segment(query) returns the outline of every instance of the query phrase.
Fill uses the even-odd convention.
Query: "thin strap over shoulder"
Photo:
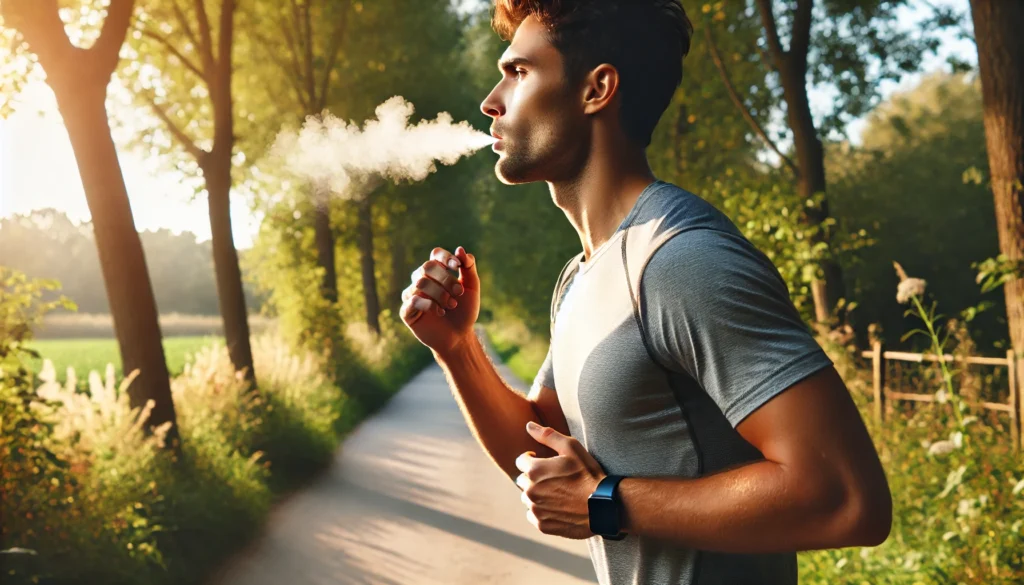
[[[559,275],[552,297],[550,311],[550,322],[551,334],[553,338],[555,317],[563,295],[564,295],[566,285],[578,269],[580,261],[581,261],[585,252],[580,252],[566,263]]]

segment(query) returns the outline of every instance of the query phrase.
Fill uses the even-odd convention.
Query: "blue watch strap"
[[[617,500],[617,491],[619,482],[623,479],[623,476],[613,475],[609,475],[600,481],[593,493],[597,496]]]
[[[608,475],[599,482],[591,497],[602,500],[606,500],[611,502],[615,511],[615,525],[617,527],[617,534],[603,533],[601,535],[604,539],[617,541],[625,538],[626,534],[621,531],[620,523],[621,521],[621,502],[618,492],[618,485],[625,476],[613,475]]]

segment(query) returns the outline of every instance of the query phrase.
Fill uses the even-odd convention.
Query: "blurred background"
[[[558,272],[581,244],[543,184],[506,187],[493,176],[494,155],[486,149],[417,183],[386,183],[363,197],[314,202],[312,186],[287,178],[268,150],[277,134],[325,111],[361,124],[382,101],[399,94],[416,106],[415,120],[446,112],[487,132],[479,104],[500,77],[494,63],[507,45],[490,30],[488,2],[470,0],[0,0],[0,466],[0,558],[5,583],[180,583],[201,581],[263,523],[271,503],[323,469],[346,434],[433,360],[396,319],[402,288],[434,247],[465,247],[478,258],[484,286],[481,324],[501,359],[529,382],[546,354],[551,294]],[[1019,359],[1024,346],[1022,186],[1024,174],[1024,8],[1009,0],[724,0],[682,3],[696,28],[682,81],[647,153],[657,176],[714,202],[778,266],[802,315],[839,366],[879,446],[897,499],[893,535],[882,547],[800,554],[802,583],[1024,583],[1024,465],[1021,461]],[[918,293],[897,301],[899,286]]]

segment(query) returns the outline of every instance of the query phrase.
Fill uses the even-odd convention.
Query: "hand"
[[[450,351],[465,339],[473,334],[473,327],[479,315],[480,303],[480,283],[475,257],[460,246],[454,255],[442,248],[434,248],[430,259],[412,273],[412,284],[402,292],[403,303],[399,315],[420,342],[439,353]],[[449,273],[448,268],[459,270],[458,279]]]
[[[606,474],[601,466],[576,438],[568,437],[549,427],[543,427],[531,421],[527,425],[527,431],[537,442],[554,450],[558,456],[547,458],[537,458],[535,452],[529,450],[518,457],[515,465],[522,473],[515,481],[523,491],[521,498],[528,510],[526,519],[543,533],[573,539],[586,539],[595,535],[590,529],[588,499]]]

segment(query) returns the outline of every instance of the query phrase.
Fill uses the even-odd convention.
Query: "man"
[[[679,83],[692,29],[678,0],[497,0],[492,24],[511,44],[498,64],[503,76],[481,107],[493,120],[498,178],[508,184],[547,181],[554,201],[577,230],[584,250],[565,267],[553,294],[551,348],[527,398],[511,390],[495,370],[472,331],[480,305],[480,283],[473,254],[436,248],[403,295],[402,319],[442,366],[470,428],[491,458],[521,489],[528,520],[544,533],[587,541],[601,584],[797,583],[795,550],[877,545],[886,539],[891,526],[891,499],[886,478],[867,432],[842,380],[795,310],[777,270],[719,211],[693,194],[654,178],[644,154],[654,128]]]

